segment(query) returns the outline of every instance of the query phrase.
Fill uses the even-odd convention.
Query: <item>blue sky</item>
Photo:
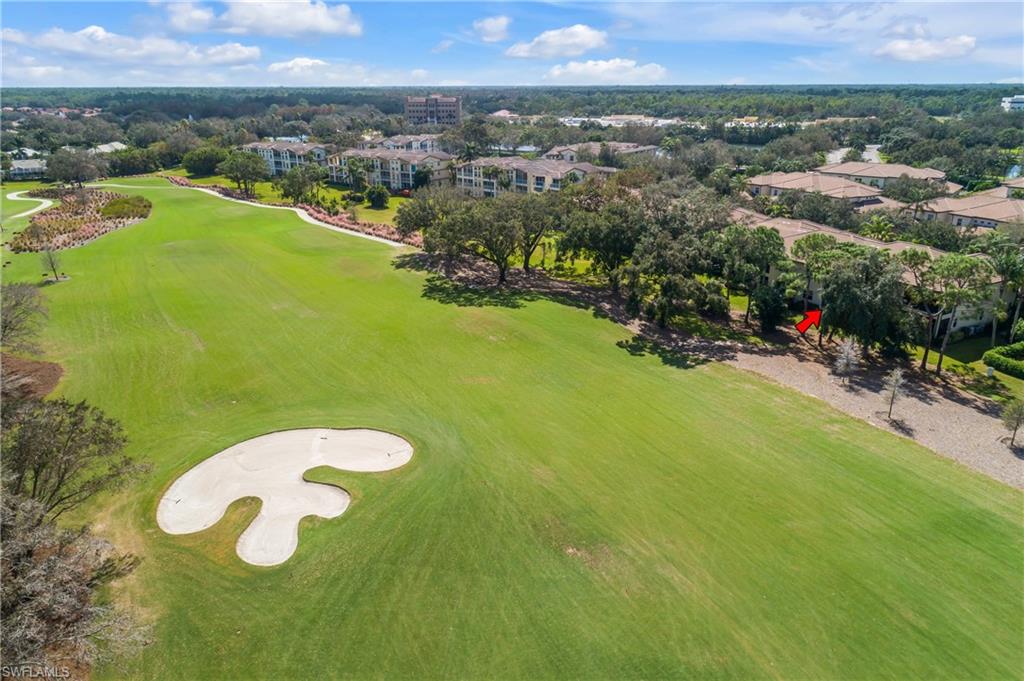
[[[283,0],[276,2],[53,2],[3,1],[3,86],[201,85],[497,85],[881,83],[1020,82],[1024,76],[1024,3],[950,2],[927,3],[629,2],[428,2],[326,3],[321,0]]]

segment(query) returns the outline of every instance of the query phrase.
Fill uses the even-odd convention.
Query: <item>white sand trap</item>
[[[158,526],[169,534],[189,534],[209,528],[220,520],[231,503],[243,497],[259,497],[262,502],[259,514],[239,538],[235,550],[242,560],[255,565],[268,566],[283,563],[294,553],[298,543],[298,525],[303,517],[314,515],[325,518],[336,518],[346,511],[351,496],[339,487],[303,481],[304,472],[321,465],[354,472],[377,472],[395,469],[409,462],[414,450],[409,442],[393,434],[369,429],[298,429],[267,434],[236,444],[195,466],[175,481],[160,501],[157,512]]]

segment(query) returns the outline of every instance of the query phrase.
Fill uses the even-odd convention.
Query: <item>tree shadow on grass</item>
[[[446,304],[453,304],[460,307],[489,307],[522,308],[525,302],[538,299],[536,295],[504,287],[494,287],[480,288],[458,283],[438,274],[431,274],[427,279],[423,286],[421,294],[424,298]]]
[[[635,335],[628,340],[621,340],[616,343],[617,347],[624,349],[632,356],[641,357],[650,355],[657,356],[663,364],[681,369],[689,369],[707,363],[709,358],[678,352],[648,338],[639,335]]]

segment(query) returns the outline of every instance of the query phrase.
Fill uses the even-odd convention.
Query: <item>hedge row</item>
[[[1018,342],[1008,345],[994,348],[985,352],[982,359],[985,364],[1000,372],[1019,378],[1024,379],[1024,342]]]

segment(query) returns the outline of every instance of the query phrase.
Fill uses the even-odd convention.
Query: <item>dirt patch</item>
[[[42,398],[52,392],[56,387],[63,373],[62,367],[56,363],[26,359],[3,353],[0,357],[0,379],[3,385],[3,392],[5,396],[11,395],[17,398]]]

